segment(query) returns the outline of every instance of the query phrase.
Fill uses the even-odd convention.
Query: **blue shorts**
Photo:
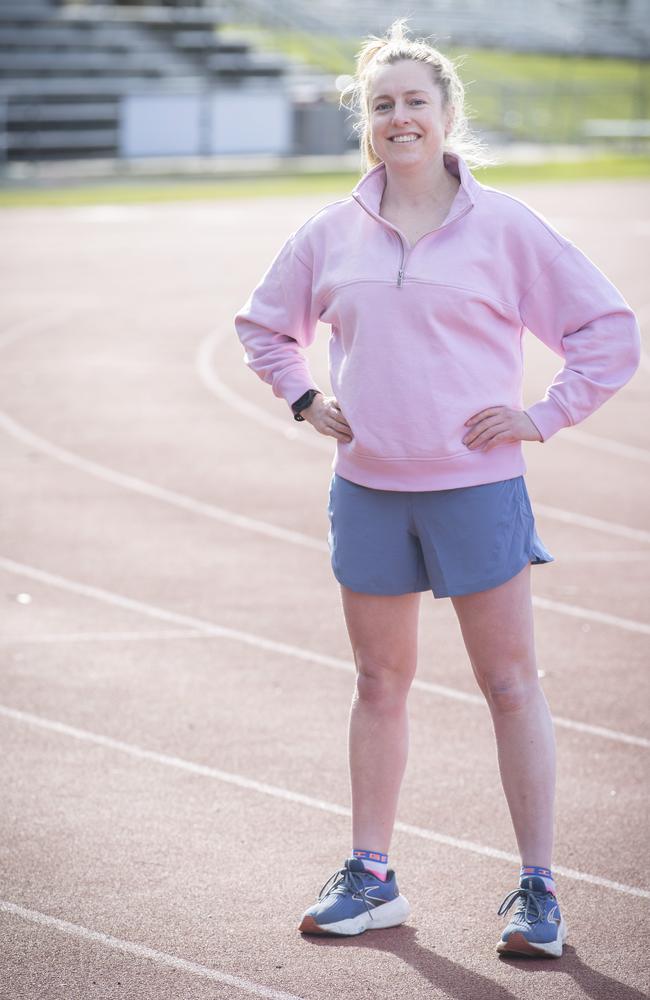
[[[334,473],[330,483],[328,509],[330,524],[328,539],[333,573],[340,583],[357,592],[381,595],[392,595],[431,590],[436,598],[474,593],[500,585],[519,573],[527,563],[538,564],[554,561],[554,557],[544,546],[537,534],[533,512],[523,476],[486,484],[433,491],[399,491],[370,488],[350,481]]]

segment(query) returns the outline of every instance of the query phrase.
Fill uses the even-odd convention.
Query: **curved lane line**
[[[327,542],[307,535],[244,516],[214,505],[196,500],[183,494],[161,487],[135,476],[121,473],[54,444],[28,430],[4,413],[0,412],[0,426],[10,435],[28,445],[45,453],[59,461],[121,487],[153,498],[245,530],[254,531],[282,541],[298,544],[320,551],[328,551]]]
[[[200,379],[210,392],[233,408],[288,438],[308,447],[333,454],[332,445],[321,436],[301,433],[293,428],[287,428],[287,421],[274,417],[262,408],[240,396],[223,382],[213,361],[213,357],[217,346],[224,338],[223,334],[213,333],[205,337],[199,345],[196,357],[196,368]],[[650,542],[650,532],[625,526],[553,507],[536,503],[535,510],[550,518],[647,542]],[[571,436],[577,443],[638,461],[650,462],[650,451],[633,446],[605,439],[571,428]]]
[[[309,447],[331,451],[331,447],[319,437],[304,435],[292,428],[288,429],[284,421],[269,414],[265,409],[249,402],[246,398],[241,396],[221,379],[213,359],[218,345],[228,337],[220,329],[205,336],[199,345],[196,355],[195,366],[200,379],[210,392],[244,415],[256,420],[257,422]],[[571,427],[565,429],[571,433],[563,437],[562,440],[637,461],[650,462],[650,450],[594,435]]]
[[[170,755],[157,752],[63,723],[0,705],[0,715],[83,741],[128,754],[133,757],[180,769],[241,788],[343,817],[351,817],[351,808],[276,786]],[[428,829],[398,821],[395,825],[395,829],[414,836],[458,849],[519,864],[521,859],[517,855],[461,838],[457,838]],[[650,898],[650,891],[554,864],[553,871],[568,878],[575,879],[641,898]]]
[[[161,620],[198,630],[207,635],[227,638],[284,655],[330,668],[354,672],[356,668],[351,661],[314,652],[239,630],[221,626],[190,616],[170,611],[111,592],[75,581],[4,558],[0,557],[0,567],[12,573],[25,576],[62,589]],[[554,716],[554,723],[561,727],[637,746],[650,747],[650,740],[598,726]],[[485,707],[483,696],[415,679],[412,686],[429,693]]]
[[[107,934],[91,930],[81,925],[64,920],[0,899],[0,911],[20,918],[24,920],[54,929],[69,936],[80,938],[122,953],[149,960],[159,965],[164,965],[195,976],[224,984],[253,995],[271,1000],[303,1000],[296,995],[268,988],[254,982],[209,968],[194,962]]]
[[[261,407],[253,403],[233,390],[220,379],[212,362],[212,356],[217,343],[225,337],[223,335],[211,334],[200,342],[196,356],[196,366],[200,379],[210,391],[214,395],[240,413],[275,431],[284,437],[316,450],[324,451],[333,456],[335,441],[332,437],[329,441],[323,436],[306,435],[302,433],[306,428],[298,427],[296,421],[289,420],[290,414],[284,419],[274,416]]]
[[[254,531],[282,541],[301,545],[318,551],[329,552],[328,542],[308,535],[245,516],[207,502],[199,501],[177,491],[170,490],[135,476],[117,471],[55,444],[29,430],[5,413],[0,412],[0,427],[9,435],[63,463],[121,487],[185,509],[195,514],[202,515],[245,530]],[[535,510],[563,522],[615,536],[627,538],[650,545],[650,532],[620,524],[536,503]]]

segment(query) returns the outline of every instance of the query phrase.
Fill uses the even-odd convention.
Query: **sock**
[[[353,849],[351,856],[362,860],[365,869],[379,877],[382,881],[386,881],[388,865],[388,855],[384,853],[362,849]]]
[[[542,867],[526,865],[522,865],[520,869],[520,887],[525,888],[529,888],[527,881],[530,877],[535,877],[539,879],[544,883],[546,890],[557,896],[555,883],[551,869]]]

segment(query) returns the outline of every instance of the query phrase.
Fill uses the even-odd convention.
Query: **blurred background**
[[[466,88],[471,124],[503,164],[566,162],[600,160],[601,172],[614,162],[616,174],[647,173],[650,148],[650,3],[646,0],[415,0],[403,8],[387,0],[321,0],[307,4],[297,0],[197,0],[191,2],[0,0],[0,195],[7,204],[20,188],[87,179],[189,175],[242,179],[248,175],[340,174],[344,189],[360,164],[350,113],[339,107],[339,94],[354,66],[354,56],[364,34],[383,34],[395,16],[409,16],[411,32],[427,37],[452,59],[461,59],[459,70]]]

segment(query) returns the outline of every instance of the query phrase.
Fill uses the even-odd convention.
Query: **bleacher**
[[[8,161],[118,155],[119,102],[123,96],[144,93],[194,94],[225,84],[247,86],[253,81],[275,82],[287,71],[284,59],[258,54],[247,43],[220,40],[215,12],[201,8],[128,10],[65,6],[46,0],[0,0],[0,157]]]
[[[413,30],[420,35],[433,35],[443,49],[447,45],[488,48],[500,48],[513,51],[646,59],[650,57],[650,3],[646,0],[507,0],[489,3],[484,0],[410,0],[403,4],[395,4],[394,0],[321,0],[315,3],[306,3],[302,0],[232,0],[230,6],[240,19],[249,17],[269,27],[289,27],[310,32],[325,32],[349,38],[360,38],[368,33],[381,34],[396,17],[408,16]]]

